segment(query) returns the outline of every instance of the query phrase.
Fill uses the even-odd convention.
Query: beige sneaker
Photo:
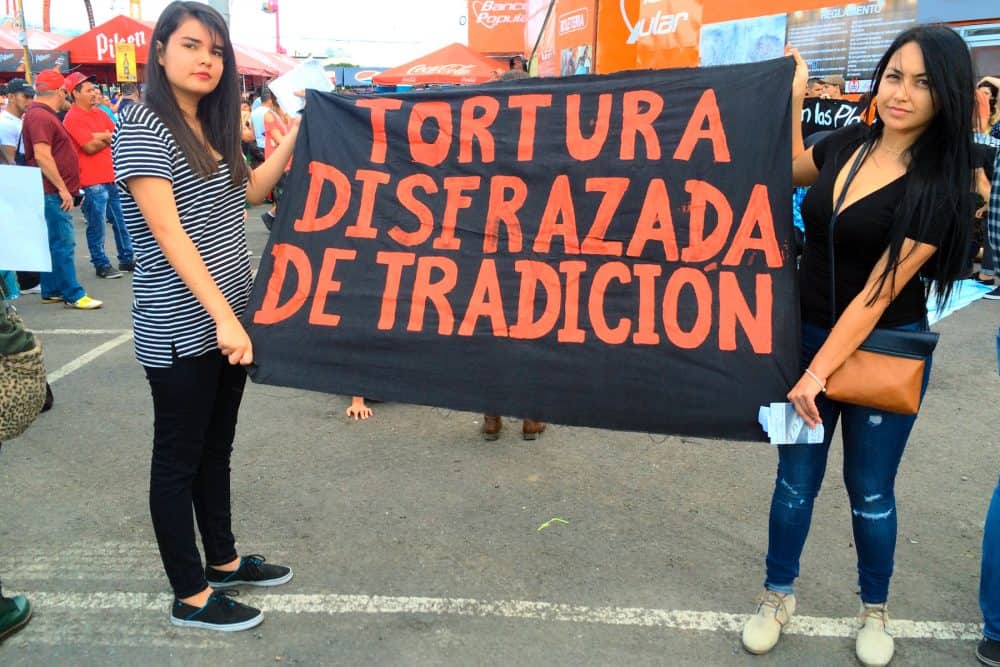
[[[777,643],[783,630],[789,623],[795,610],[796,601],[793,594],[783,594],[765,589],[758,599],[758,605],[755,614],[748,620],[743,629],[742,636],[742,642],[745,649],[750,653],[759,655],[769,652]]]
[[[866,667],[884,667],[890,663],[894,654],[894,639],[886,632],[889,619],[887,609],[885,604],[878,605],[863,605],[859,617],[860,628],[856,641],[856,654],[859,661]]]
[[[64,307],[76,309],[89,310],[102,308],[103,302],[85,295],[74,302],[66,302]]]

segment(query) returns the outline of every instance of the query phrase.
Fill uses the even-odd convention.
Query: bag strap
[[[831,330],[836,323],[836,298],[835,265],[834,231],[838,216],[849,188],[866,156],[872,149],[872,142],[866,141],[860,148],[849,170],[841,191],[833,207],[828,232],[828,254],[830,269],[830,305],[831,317],[830,324]],[[833,182],[835,188],[836,177]]]

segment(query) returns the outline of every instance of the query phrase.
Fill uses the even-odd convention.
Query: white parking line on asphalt
[[[581,623],[717,632],[739,633],[748,615],[722,612],[611,607],[593,607],[533,601],[495,601],[454,598],[406,597],[330,594],[267,594],[249,600],[269,613],[356,614],[423,614]],[[161,613],[171,605],[172,597],[166,594],[117,592],[113,593],[63,593],[25,592],[37,609],[147,611]],[[901,620],[893,619],[890,624],[891,634],[898,639],[976,640],[981,637],[980,625],[970,623]],[[858,628],[856,618],[832,618],[796,616],[785,632],[789,634],[825,638],[847,638],[855,636]]]
[[[54,384],[59,380],[77,370],[90,363],[104,354],[132,339],[134,333],[130,330],[105,343],[104,343],[71,361],[58,369],[48,374],[48,380],[49,384]]]
[[[32,333],[40,335],[116,335],[125,333],[131,331],[130,329],[53,329],[49,330],[31,330]]]

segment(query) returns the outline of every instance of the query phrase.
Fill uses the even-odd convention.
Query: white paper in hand
[[[296,95],[295,91],[303,91],[307,89],[313,89],[328,92],[333,91],[333,86],[321,62],[311,58],[273,81],[269,86],[282,108],[290,115],[298,114],[305,105],[304,99]]]
[[[12,270],[48,272],[52,270],[46,221],[44,215],[44,203],[41,171],[37,168],[22,166],[0,165],[0,270]]]
[[[824,429],[822,423],[814,429],[810,429],[796,412],[791,403],[772,403],[768,406],[760,406],[758,420],[773,445],[798,444],[817,444],[822,443],[824,436]]]

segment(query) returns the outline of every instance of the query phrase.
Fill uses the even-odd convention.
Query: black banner
[[[53,50],[48,51],[42,50],[30,50],[31,68],[33,72],[39,72],[46,69],[56,68],[61,72],[65,73],[69,71],[69,52]],[[24,63],[24,53],[22,49],[0,49],[0,73],[21,73],[25,72]]]
[[[863,110],[859,104],[851,101],[814,98],[805,99],[802,114],[802,129],[803,137],[807,137],[817,132],[835,130],[850,124],[862,122]]]
[[[344,96],[310,91],[289,180],[245,316],[255,351],[254,381],[336,393],[606,428],[759,440],[758,406],[782,399],[799,374],[799,330],[790,208],[791,59],[749,65],[528,80],[389,96]]]

